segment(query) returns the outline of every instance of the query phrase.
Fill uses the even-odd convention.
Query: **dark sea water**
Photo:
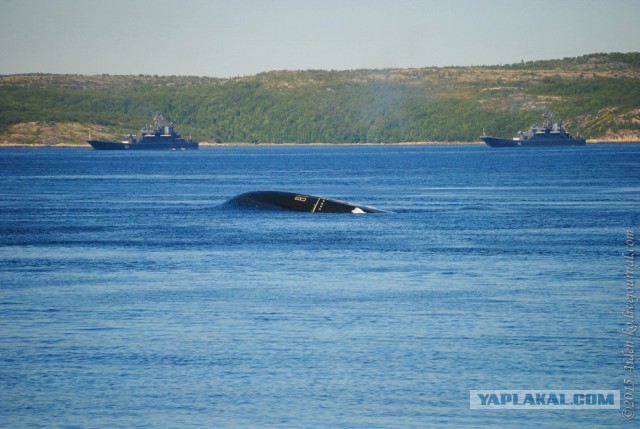
[[[623,389],[625,273],[626,230],[640,234],[640,145],[597,145],[584,148],[542,149],[492,149],[484,147],[246,147],[210,148],[195,152],[100,152],[84,149],[5,149],[0,151],[0,427],[13,428],[547,428],[638,427],[622,418],[620,410],[470,410],[470,389]],[[279,190],[313,194],[367,205],[394,212],[381,214],[327,214],[266,211],[224,206],[236,194],[256,190]]]

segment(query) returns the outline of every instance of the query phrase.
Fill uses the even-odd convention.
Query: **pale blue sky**
[[[387,68],[515,63],[521,60],[550,59],[599,52],[621,52],[640,51],[640,0],[271,0],[0,0],[0,74],[39,72],[49,73],[194,75],[220,77],[247,75],[272,70]]]

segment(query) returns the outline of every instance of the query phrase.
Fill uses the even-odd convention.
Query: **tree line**
[[[640,83],[634,75],[586,78],[580,73],[579,66],[589,62],[581,58],[508,66],[495,66],[495,79],[474,78],[474,68],[418,69],[398,75],[392,71],[324,71],[320,70],[268,72],[253,76],[225,79],[171,76],[115,76],[85,77],[73,75],[52,75],[26,76],[21,79],[0,78],[0,130],[21,122],[45,121],[96,124],[118,132],[135,130],[161,112],[175,123],[177,129],[202,141],[219,142],[332,142],[477,141],[481,133],[507,136],[537,121],[544,110],[551,110],[574,126],[572,130],[590,138],[622,127],[639,129],[638,123],[622,123],[612,112],[619,115],[640,109]],[[639,54],[610,54],[611,67],[640,68]],[[499,71],[519,67],[529,70],[522,80],[503,82]],[[577,65],[579,70],[571,76],[566,74],[535,76],[537,69],[555,70]],[[604,111],[613,116],[608,120],[593,121]]]

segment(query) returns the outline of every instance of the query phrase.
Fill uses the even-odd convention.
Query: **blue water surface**
[[[470,410],[470,389],[623,389],[623,366],[626,232],[640,227],[640,145],[595,145],[584,148],[542,149],[492,149],[484,147],[365,146],[215,147],[193,152],[99,152],[86,149],[4,149],[0,151],[0,426],[10,428],[519,428],[634,427],[616,410]],[[235,195],[254,190],[277,190],[313,194],[362,204],[393,212],[380,214],[324,214],[244,209],[223,204]]]

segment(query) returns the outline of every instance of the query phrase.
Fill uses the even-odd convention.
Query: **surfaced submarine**
[[[342,201],[329,199],[322,197],[308,195],[288,192],[276,191],[255,191],[241,194],[231,199],[228,203],[232,205],[278,210],[319,213],[385,213],[385,211],[365,206],[357,205]]]

